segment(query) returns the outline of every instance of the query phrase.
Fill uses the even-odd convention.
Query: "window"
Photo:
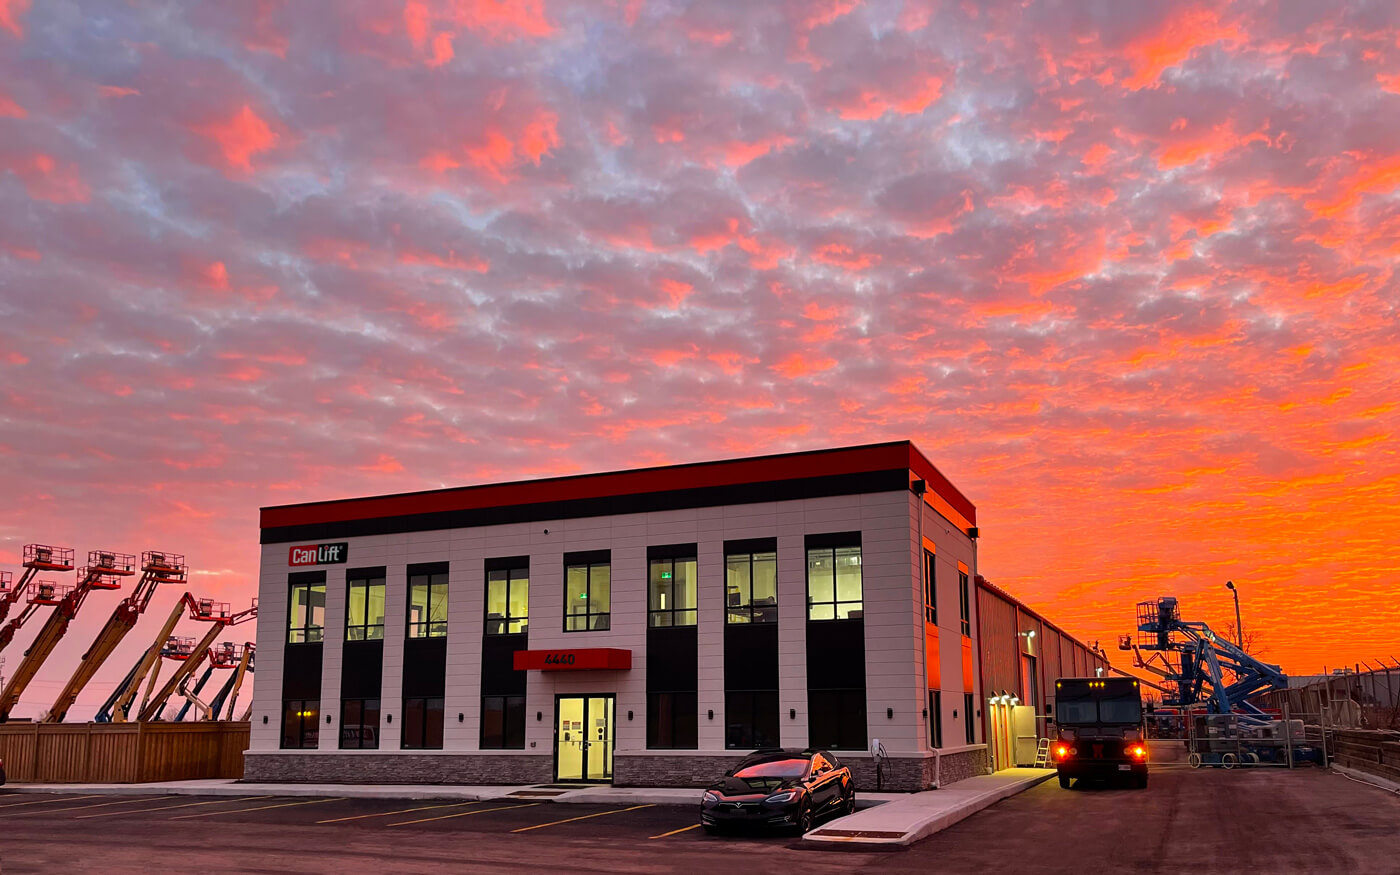
[[[412,697],[403,699],[403,719],[401,741],[401,749],[423,749],[428,750],[443,749],[443,723],[444,701],[442,697]]]
[[[341,708],[341,716],[340,749],[374,749],[379,747],[379,730],[380,700],[375,698],[342,699]]]
[[[866,729],[866,710],[865,691],[860,689],[832,690],[809,690],[809,747],[823,749],[854,750],[865,750],[867,746]]]
[[[807,552],[808,598],[808,620],[854,619],[863,617],[861,565],[861,547],[809,548]]]
[[[325,583],[297,583],[291,586],[288,635],[288,643],[311,643],[323,641],[325,605]]]
[[[653,692],[648,694],[647,731],[647,748],[652,749],[696,749],[698,745],[698,700],[696,692]]]
[[[967,572],[960,569],[959,575],[961,633],[965,636],[970,636],[971,626],[971,617],[969,583],[969,576]]]
[[[697,560],[693,558],[683,559],[657,559],[649,561],[649,626],[656,627],[694,626],[697,622],[696,591]]]
[[[384,636],[385,598],[385,578],[382,572],[375,572],[373,576],[349,577],[346,622],[346,641],[381,640]]]
[[[600,563],[574,564],[566,565],[565,582],[565,631],[610,630],[610,564],[606,561]]]
[[[286,749],[314,749],[318,747],[319,713],[319,704],[317,700],[295,699],[284,701],[282,729],[283,733],[281,748]]]
[[[928,726],[930,747],[935,749],[943,747],[942,732],[941,692],[937,690],[928,690],[928,707],[929,719]]]
[[[414,574],[409,576],[409,605],[408,638],[438,638],[447,636],[448,582],[446,572],[427,574]]]
[[[976,744],[976,736],[974,719],[973,700],[973,693],[964,693],[964,719],[966,744]]]
[[[777,623],[776,552],[757,552],[726,555],[726,623]]]
[[[486,696],[482,698],[480,748],[485,749],[525,749],[525,697],[518,696]]]
[[[744,691],[727,693],[725,701],[726,749],[755,749],[780,746],[778,692],[774,691]]]
[[[937,624],[936,562],[935,553],[926,549],[924,553],[924,570],[923,575],[924,597],[924,615],[926,623]]]
[[[485,635],[518,634],[528,632],[528,601],[529,571],[527,566],[518,568],[491,570],[487,572],[486,612]]]

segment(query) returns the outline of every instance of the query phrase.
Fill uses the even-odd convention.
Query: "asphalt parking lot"
[[[1400,798],[1315,769],[1294,772],[1158,769],[1148,790],[1102,788],[1062,790],[1052,780],[988,809],[908,850],[893,852],[808,850],[789,836],[706,836],[688,806],[594,805],[506,800],[476,802],[367,800],[280,797],[102,796],[6,793],[0,796],[0,866],[5,874],[100,869],[105,872],[429,872],[448,868],[474,872],[692,872],[742,866],[746,871],[863,872],[985,872],[999,859],[1019,873],[1239,871],[1392,873],[1400,871]]]

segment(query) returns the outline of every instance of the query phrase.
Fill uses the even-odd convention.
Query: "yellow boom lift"
[[[80,578],[73,590],[63,597],[27,650],[18,669],[0,693],[0,722],[5,722],[26,688],[65,634],[71,621],[77,614],[88,594],[94,589],[119,589],[121,585],[118,578],[135,574],[135,555],[93,550],[89,555],[88,566],[80,570]]]
[[[214,623],[199,642],[187,648],[183,645],[169,653],[161,653],[180,662],[177,669],[154,696],[150,696],[150,685],[144,698],[138,719],[142,722],[158,720],[167,702],[189,675],[193,673],[225,627],[237,625],[257,618],[258,605],[255,598],[250,608],[228,616],[224,621]],[[156,681],[154,673],[151,678],[151,686]]]
[[[82,657],[79,666],[55,700],[43,722],[61,723],[79,694],[137,622],[146,609],[160,584],[181,584],[186,581],[187,569],[182,555],[147,550],[141,557],[141,576],[132,592],[120,602],[107,622]]]
[[[217,624],[226,624],[231,618],[228,604],[206,599],[196,599],[186,592],[174,606],[165,622],[145,652],[103,705],[95,718],[95,722],[127,722],[136,697],[140,692],[141,684],[150,676],[147,698],[159,672],[159,662],[162,656],[171,656],[169,649],[173,642],[189,641],[186,651],[193,649],[194,640],[175,638],[172,634],[177,624],[188,608],[189,619]]]
[[[12,574],[0,571],[0,623],[6,619],[12,606],[28,595],[28,605],[20,614],[0,628],[0,652],[11,643],[16,633],[30,619],[40,606],[58,604],[52,597],[61,591],[65,594],[71,587],[63,587],[51,581],[35,581],[35,577],[42,571],[51,572],[71,572],[73,568],[73,549],[31,544],[24,547],[24,570],[18,583],[12,583]]]

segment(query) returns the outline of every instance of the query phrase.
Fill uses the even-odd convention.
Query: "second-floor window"
[[[807,552],[808,560],[808,620],[854,619],[863,617],[863,592],[861,570],[861,548],[857,546],[828,548],[809,548]]]
[[[378,640],[384,638],[385,596],[385,578],[382,573],[348,578],[346,625],[346,641]]]
[[[287,642],[292,643],[313,643],[322,641],[324,633],[325,598],[325,583],[297,583],[291,586],[288,634]]]
[[[696,595],[697,560],[693,558],[655,559],[649,562],[649,626],[656,627],[694,626],[697,622]]]
[[[923,554],[924,564],[923,578],[924,592],[924,616],[926,623],[937,624],[936,561],[935,553],[926,549]]]
[[[971,613],[969,583],[969,576],[967,572],[960,570],[959,575],[960,603],[960,612],[961,634],[965,636],[970,636],[971,626]]]
[[[567,564],[565,570],[565,631],[598,631],[610,629],[610,562]]]
[[[776,552],[759,552],[726,555],[726,623],[777,623],[777,611]]]
[[[528,631],[528,604],[529,568],[517,568],[491,570],[487,572],[485,635],[519,634]]]
[[[409,607],[408,638],[434,638],[447,636],[448,576],[446,572],[427,574],[414,574],[409,576]]]

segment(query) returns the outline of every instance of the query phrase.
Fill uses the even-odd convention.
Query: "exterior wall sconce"
[[[892,707],[887,708],[887,719],[892,719],[894,713]]]
[[[459,711],[458,719],[459,723],[465,722],[464,721],[464,714],[460,712]]]
[[[795,708],[790,708],[790,719],[795,719],[796,715],[796,713]]]
[[[269,719],[267,715],[263,715],[262,720],[263,725],[267,725],[269,721]]]
[[[954,709],[951,715],[955,718],[957,718],[958,714],[958,710]]]
[[[536,716],[537,722],[541,722],[542,720],[542,713],[541,711],[537,711],[537,715]]]
[[[922,716],[926,718],[928,715],[928,710],[929,709],[925,708],[922,711]]]
[[[328,713],[326,716],[326,722],[328,725],[332,723],[332,716]]]
[[[634,713],[631,709],[627,713],[627,717],[628,721],[632,721],[634,717]]]
[[[713,721],[714,717],[714,713],[713,709],[709,709],[711,710],[708,710],[708,719]]]
[[[392,724],[392,714],[388,714],[387,716],[386,714],[386,723],[391,724]]]

